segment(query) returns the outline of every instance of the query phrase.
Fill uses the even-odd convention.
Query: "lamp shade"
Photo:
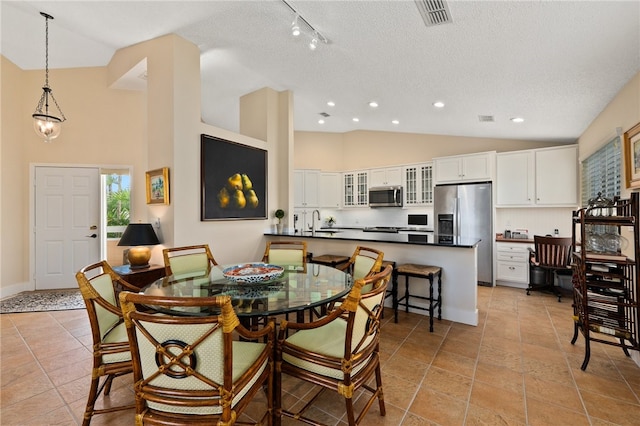
[[[127,254],[131,269],[140,269],[149,267],[149,261],[151,257],[151,250],[147,246],[160,244],[156,234],[151,224],[136,223],[128,225],[118,243],[118,246],[136,246],[129,249]]]
[[[150,245],[156,245],[160,243],[154,230],[150,223],[136,223],[128,225],[118,243],[118,246],[127,246]]]

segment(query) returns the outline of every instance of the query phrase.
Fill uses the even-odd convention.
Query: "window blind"
[[[601,193],[602,197],[612,199],[616,196],[620,196],[621,190],[621,144],[620,137],[617,136],[597,151],[582,162],[582,189],[581,198],[583,207],[587,207],[589,199],[597,197],[598,193]]]

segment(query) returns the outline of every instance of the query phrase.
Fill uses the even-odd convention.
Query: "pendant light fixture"
[[[66,118],[60,108],[55,98],[49,85],[48,52],[48,19],[55,19],[50,15],[43,12],[39,12],[45,19],[46,32],[45,37],[46,42],[45,51],[45,83],[43,87],[43,92],[35,111],[32,116],[34,120],[34,128],[37,134],[44,139],[47,143],[58,137],[61,131],[61,124]],[[50,100],[54,104],[58,114],[54,115],[56,111],[49,111],[49,105]]]

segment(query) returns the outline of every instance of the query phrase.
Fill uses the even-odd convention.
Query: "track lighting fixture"
[[[44,139],[45,142],[49,142],[58,137],[61,131],[61,124],[66,118],[60,108],[55,98],[49,85],[48,50],[48,20],[55,18],[43,12],[39,12],[45,19],[45,83],[42,88],[43,92],[35,110],[31,117],[34,119],[34,128],[37,134]],[[49,101],[52,100],[60,116],[54,114],[54,112],[49,110]]]
[[[284,5],[288,7],[290,11],[294,13],[295,15],[294,19],[291,25],[292,36],[297,37],[303,32],[302,29],[304,26],[306,34],[311,34],[311,40],[309,44],[309,48],[314,51],[317,47],[319,42],[326,44],[330,41],[323,35],[314,27],[295,9],[285,0],[281,0]]]

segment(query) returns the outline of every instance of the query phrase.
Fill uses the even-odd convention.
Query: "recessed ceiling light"
[[[378,103],[374,101],[370,102],[369,101],[369,106],[373,108],[377,108],[378,107]]]
[[[392,124],[397,125],[399,124],[399,120],[392,120]]]
[[[511,118],[510,120],[515,123],[520,123],[524,122],[524,119],[521,117],[513,117],[515,118]]]
[[[327,105],[331,107],[335,106],[335,102],[331,101],[329,101],[328,100]]]
[[[325,120],[321,119],[319,119],[318,122],[320,124],[324,124],[325,122]]]
[[[439,101],[433,103],[433,106],[437,108],[442,108],[446,105],[443,102]]]
[[[355,117],[352,119],[354,122],[359,122],[359,118]]]

